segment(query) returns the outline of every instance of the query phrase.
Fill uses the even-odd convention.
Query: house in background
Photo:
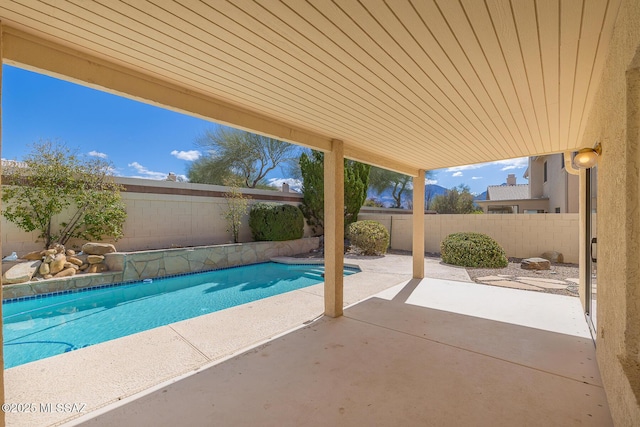
[[[515,174],[508,175],[506,184],[500,185],[488,186],[486,201],[479,200],[475,202],[483,209],[484,213],[494,214],[517,213],[578,213],[579,205],[579,177],[566,171],[564,159],[564,155],[561,153],[552,155],[529,157],[529,166],[522,177],[529,180],[529,184],[517,184]]]

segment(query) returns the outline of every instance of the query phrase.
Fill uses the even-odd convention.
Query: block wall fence
[[[425,216],[425,252],[440,252],[440,243],[448,234],[464,231],[484,233],[496,240],[505,250],[508,257],[525,258],[539,256],[546,251],[557,251],[563,254],[565,262],[578,264],[579,246],[579,223],[578,214],[478,214],[460,215],[434,214]],[[359,220],[371,219],[382,223],[391,234],[391,249],[412,251],[412,216],[405,214],[370,213],[361,211]]]
[[[118,251],[126,252],[155,249],[213,245],[230,243],[231,239],[224,216],[227,205],[223,194],[227,191],[227,187],[221,186],[165,181],[158,181],[130,178],[116,178],[117,182],[125,186],[127,191],[122,192],[122,198],[126,206],[127,218],[124,227],[124,237],[117,241],[109,240],[104,241],[115,245]],[[3,257],[14,251],[19,255],[43,248],[43,243],[37,240],[38,232],[26,233],[2,217],[1,221],[2,247]],[[297,193],[262,190],[243,189],[243,194],[252,198],[250,204],[258,202],[275,202],[296,205],[301,204],[302,196]],[[244,218],[239,237],[240,242],[247,242],[252,240],[247,217]],[[85,242],[71,240],[67,247],[80,246]],[[306,238],[312,234],[307,227],[305,231]]]
[[[128,213],[124,228],[124,237],[114,243],[118,251],[125,252],[156,249],[225,244],[231,240],[224,217],[226,203],[223,194],[228,188],[221,186],[118,177],[117,181],[128,189],[121,194]],[[461,231],[475,231],[490,235],[504,247],[508,256],[521,258],[535,256],[550,250],[562,252],[566,262],[578,263],[578,214],[510,214],[478,215],[425,215],[425,252],[439,252],[440,241],[450,233]],[[408,211],[386,209],[362,208],[358,219],[371,219],[379,221],[390,231],[392,249],[411,251],[412,246],[412,221]],[[32,251],[42,249],[42,243],[37,241],[37,232],[25,233],[2,217],[1,224],[3,257],[14,251],[20,255]],[[266,201],[300,205],[302,198],[301,194],[273,191],[244,189],[243,193],[252,198],[250,203]],[[240,242],[252,241],[246,217],[241,227]],[[305,237],[311,237],[311,230],[306,226]],[[80,245],[85,242],[71,242],[67,246]]]

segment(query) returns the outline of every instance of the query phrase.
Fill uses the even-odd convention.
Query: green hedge
[[[467,267],[494,268],[502,268],[508,266],[508,261],[504,249],[494,240],[490,237],[484,234],[471,232],[461,232],[448,235],[440,244],[442,261],[448,264]]]
[[[376,221],[368,220],[354,222],[348,226],[347,236],[350,240],[351,245],[355,246],[364,255],[380,255],[386,253],[389,243],[390,237],[388,232],[384,226]]]
[[[254,240],[259,241],[281,241],[298,239],[303,237],[304,231],[304,218],[300,209],[295,206],[283,204],[271,203],[257,203],[250,207],[249,224]]]

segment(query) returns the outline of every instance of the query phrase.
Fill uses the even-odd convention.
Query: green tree
[[[441,214],[462,214],[475,213],[482,210],[474,206],[473,201],[473,196],[470,192],[469,187],[461,184],[457,187],[447,190],[445,194],[436,196],[433,200],[431,204],[432,209]]]
[[[309,225],[316,234],[320,232],[323,227],[324,215],[324,174],[323,153],[313,150],[310,154],[302,153],[299,160],[303,184],[302,183],[303,200],[300,207]],[[360,209],[365,202],[368,185],[370,166],[365,164],[345,159],[344,164],[345,229],[351,223],[356,221]]]
[[[299,149],[294,145],[275,139],[239,130],[219,127],[215,130],[210,130],[195,142],[209,154],[193,162],[186,173],[190,182],[222,185],[230,179],[239,179],[243,187],[257,188],[266,186],[265,178],[268,173],[277,167],[296,160]]]
[[[46,141],[42,141],[33,145],[32,151],[25,156],[24,165],[17,165],[4,170],[4,176],[2,200],[5,207],[2,213],[8,220],[27,232],[40,231],[39,238],[43,239],[45,248],[54,243],[66,244],[71,237],[86,240],[100,240],[104,237],[120,238],[126,215],[125,207],[121,200],[120,193],[124,188],[114,182],[110,163],[98,158],[86,159],[79,156],[63,144]],[[61,219],[59,225],[52,222],[58,214]]]
[[[390,189],[394,202],[391,207],[398,208],[402,208],[402,195],[410,190],[408,186],[412,179],[410,176],[377,167],[372,167],[371,169],[369,186],[379,196],[388,189]]]
[[[242,222],[242,218],[248,213],[248,198],[245,197],[238,187],[238,182],[228,178],[226,184],[229,188],[227,192],[224,195],[227,205],[224,215],[228,227],[227,232],[231,232],[234,244],[239,242],[239,234]]]
[[[379,196],[384,192],[389,189],[394,200],[392,208],[403,208],[403,200],[406,200],[412,196],[413,178],[407,175],[376,167],[371,167],[369,186]],[[427,171],[425,177],[430,179],[433,174],[431,171]],[[428,187],[424,193],[428,196],[430,192]],[[411,205],[412,201],[408,201],[406,205]]]

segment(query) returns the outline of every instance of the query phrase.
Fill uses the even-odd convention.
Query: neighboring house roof
[[[502,200],[510,200],[529,199],[529,184],[518,184],[516,185],[508,185],[492,186],[488,186],[487,191],[487,200],[497,201]]]

